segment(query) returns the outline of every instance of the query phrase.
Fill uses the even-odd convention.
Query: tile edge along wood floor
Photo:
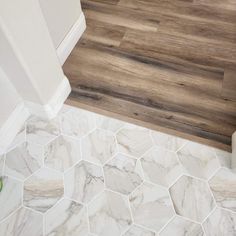
[[[231,150],[231,137],[236,128],[236,87],[235,83],[236,65],[236,2],[231,0],[218,1],[214,0],[105,0],[82,0],[82,6],[87,22],[87,29],[67,60],[63,68],[72,85],[72,92],[67,103],[117,118],[192,140],[227,150]]]

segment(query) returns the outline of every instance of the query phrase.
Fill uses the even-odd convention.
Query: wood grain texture
[[[230,71],[236,68],[236,11],[232,10],[234,5],[233,0],[226,0],[227,6],[222,6],[221,1],[181,0],[121,0],[117,1],[95,0],[97,1],[83,0],[82,5],[87,21],[87,30],[70,55],[63,68],[72,85],[72,91],[69,102],[85,108],[129,120],[142,125],[221,148],[230,151],[232,133],[236,130],[236,102],[234,98],[235,92],[234,88],[235,78]]]

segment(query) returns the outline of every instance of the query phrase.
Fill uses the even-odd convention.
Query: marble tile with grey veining
[[[110,132],[105,130],[97,129],[91,133],[87,136],[82,139],[82,156],[84,160],[90,161],[97,164],[103,164],[112,157],[115,153],[117,149],[116,145],[116,141],[114,135]]]
[[[219,170],[209,182],[210,187],[218,206],[229,209],[236,212],[236,173],[233,172],[229,169],[223,168]]]
[[[141,163],[143,168],[145,179],[148,181],[168,187],[184,172],[182,167],[179,162],[176,154],[175,153],[162,148],[156,147],[154,147],[144,155],[141,159]]]
[[[104,189],[104,179],[102,169],[102,167],[90,163],[85,161],[81,161],[81,162],[67,172],[65,174],[65,194],[68,198],[73,199],[80,202],[87,203],[93,199],[98,194]]]
[[[26,141],[26,128],[25,123],[16,135],[14,139],[8,147],[7,149],[9,150],[22,143]]]
[[[209,187],[205,181],[200,180],[190,177],[186,176],[182,176],[170,189],[170,194],[177,214],[188,218],[195,221],[202,222],[209,213],[214,209],[215,205],[214,200],[210,191]]]
[[[126,123],[120,120],[115,119],[108,117],[100,115],[97,115],[96,119],[97,125],[97,127],[102,129],[112,131],[110,132],[115,132],[122,128]]]
[[[24,142],[6,154],[5,167],[5,174],[19,179],[24,180],[29,176],[39,169],[42,165],[43,161],[43,149],[44,148],[39,145],[31,143],[25,142]]]
[[[88,213],[90,225],[90,232],[99,236],[118,236],[127,229],[132,222],[127,198],[115,193],[106,190],[88,205]]]
[[[141,177],[142,173],[141,166],[138,160],[135,159],[119,153],[114,158],[104,165],[104,173],[105,177],[106,187],[114,191],[119,192],[123,194],[129,194],[138,186],[142,183],[142,181]]]
[[[26,122],[26,140],[36,144],[45,145],[51,141],[60,134],[60,127],[58,119],[56,118],[52,120],[45,120],[41,118],[35,117],[33,117],[33,118]]]
[[[0,224],[0,235],[9,236],[43,236],[43,216],[40,214],[32,211],[23,207],[19,209],[12,215]]]
[[[87,215],[85,207],[77,202],[66,199],[63,199],[63,200],[59,202],[51,209],[45,214],[45,232],[47,236],[88,236],[88,228]]]
[[[132,225],[129,230],[125,232],[122,236],[155,236],[155,233],[152,231],[142,228],[141,227],[136,225]]]
[[[155,144],[160,147],[164,148],[171,151],[176,151],[180,149],[182,147],[187,143],[187,140],[174,136],[163,133],[162,132],[152,131],[151,133]]]
[[[153,145],[151,137],[148,129],[147,129],[133,125],[127,125],[119,131],[116,135],[119,149],[119,151],[133,156],[137,158],[141,157],[144,153],[148,151],[152,146]]]
[[[19,181],[11,178],[9,177],[3,176],[2,178],[1,176],[2,184],[2,189],[0,193],[0,221],[7,217],[10,214],[19,208],[22,202],[22,196],[23,186],[22,182]]]
[[[41,212],[45,212],[49,209],[62,197],[64,192],[63,185],[63,179],[61,174],[52,170],[46,169],[47,168],[42,168],[27,179],[24,184],[24,205],[37,211]]]
[[[226,210],[218,208],[216,208],[213,213],[209,216],[203,224],[203,226],[207,236],[235,236],[236,234],[236,214]]]
[[[80,109],[76,108],[72,108],[72,109],[61,116],[61,121],[62,133],[73,137],[80,138],[87,134],[93,130],[94,130],[96,126],[96,122],[94,114],[90,112]]]
[[[138,224],[157,232],[172,218],[174,214],[174,210],[172,204],[168,191],[162,187],[147,183],[144,184],[137,188],[129,197],[131,208],[132,214],[134,218],[134,223]]]
[[[232,153],[218,149],[214,149],[217,157],[222,167],[232,168],[231,167],[231,163]]]
[[[52,168],[59,171],[64,171],[75,164],[79,161],[81,160],[81,158],[80,141],[76,139],[69,137],[61,135],[45,146],[45,158],[44,162],[46,167]]]
[[[214,152],[214,149],[210,147],[200,144],[192,142],[188,142],[185,146],[178,151],[178,156],[181,163],[189,174],[195,176],[199,178],[207,179],[211,177],[211,176],[220,166],[220,164]]]
[[[162,236],[173,236],[171,235],[178,236],[204,236],[204,233],[202,228],[201,225],[188,220],[183,218],[179,216],[175,216],[165,227],[161,232],[159,235]]]

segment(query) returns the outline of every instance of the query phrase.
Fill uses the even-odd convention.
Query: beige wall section
[[[82,12],[81,9],[80,0],[40,0],[40,4],[51,35],[53,41],[56,48],[58,47],[71,28],[79,18]]]

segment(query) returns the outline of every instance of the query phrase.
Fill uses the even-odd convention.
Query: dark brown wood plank
[[[126,28],[121,26],[113,25],[108,23],[97,21],[91,19],[87,19],[86,21],[87,25],[87,28],[85,33],[83,37],[84,38],[87,40],[90,40],[94,42],[100,43],[111,46],[119,46],[123,37],[124,37],[126,30]]]
[[[222,87],[222,97],[227,98],[225,99],[230,99],[234,101],[236,101],[236,70],[225,70],[225,72]]]
[[[82,6],[86,16],[89,19],[105,22],[115,25],[121,26],[133,29],[136,29],[144,31],[151,31],[156,32],[159,24],[159,21],[154,19],[156,18],[155,14],[149,13],[147,13],[133,9],[128,9],[124,7],[120,6],[114,6],[103,4],[98,3],[91,1],[82,1]]]
[[[180,15],[187,18],[199,18],[200,20],[211,21],[217,21],[215,22],[221,21],[235,24],[236,20],[235,10],[229,9],[220,8],[216,6],[212,5],[203,5],[192,2],[187,1],[187,2],[176,0],[120,0],[118,5],[126,7],[130,9],[134,9],[146,12],[150,12],[156,14],[165,12],[163,13],[174,15]]]
[[[230,0],[226,0],[227,6],[223,6],[219,1],[183,0],[124,0],[107,2],[106,0],[82,0],[82,5],[87,21],[87,29],[81,40],[73,50],[63,68],[72,86],[70,102],[94,111],[99,111],[154,129],[160,130],[171,134],[212,145],[229,151],[231,143],[231,137],[236,128],[236,102],[234,98],[234,83],[231,71],[236,67],[236,19],[235,10],[229,7],[235,4]]]
[[[153,58],[158,58],[163,55],[167,55],[173,58],[175,61],[179,59],[203,66],[204,67],[215,67],[219,68],[230,67],[236,67],[236,48],[226,44],[222,44],[222,42],[210,42],[196,38],[195,39],[180,35],[176,35],[163,32],[154,33],[150,32],[148,36],[138,31],[128,31],[125,36],[120,46],[121,48],[131,52],[135,52],[144,55],[148,55]]]
[[[236,123],[236,116],[228,111],[232,110],[235,104],[230,101],[224,104],[221,98],[209,96],[209,91],[214,83],[221,89],[221,80],[211,81],[213,82],[207,86],[206,82],[200,86],[200,83],[190,85],[183,80],[176,83],[174,78],[178,76],[182,78],[181,74],[176,75],[176,70],[172,72],[172,76],[167,82],[162,74],[161,67],[152,67],[146,64],[135,61],[115,52],[114,50],[108,49],[110,53],[104,48],[96,48],[86,44],[79,47],[79,53],[75,50],[71,56],[71,62],[65,71],[69,77],[73,88],[77,88],[94,91],[134,102],[135,103],[169,112],[169,116],[175,117],[178,116],[180,121],[182,119],[184,123],[195,124],[199,125],[201,119],[201,128],[210,131],[216,131],[225,135],[230,135],[232,129]],[[228,113],[228,121],[223,128],[218,126],[218,123],[226,122],[223,120]],[[211,104],[211,114],[208,113],[206,104]],[[83,68],[83,71],[77,69],[77,64]],[[168,73],[171,77],[171,68]],[[221,106],[222,110],[218,110],[219,106]],[[201,77],[195,78],[201,80]],[[73,64],[74,60],[77,63]]]

